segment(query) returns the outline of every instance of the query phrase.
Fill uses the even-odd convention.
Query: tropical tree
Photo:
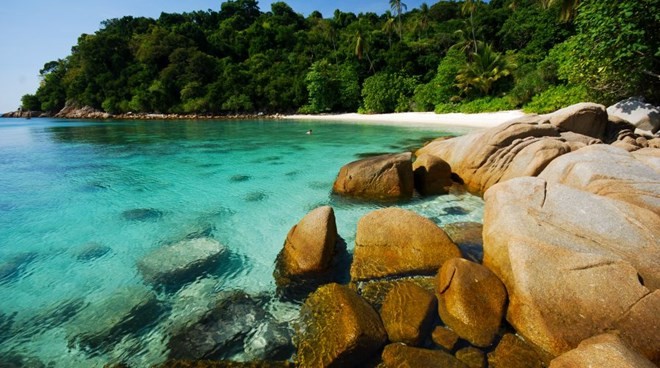
[[[398,28],[399,34],[399,38],[402,39],[402,29],[403,31],[402,22],[402,15],[405,10],[407,10],[407,5],[400,0],[390,0],[390,7],[393,13],[395,14],[398,19],[399,26]]]
[[[394,33],[395,29],[395,19],[388,15],[388,17],[384,24],[383,23],[382,31],[387,34],[388,38],[389,47],[391,48],[392,44],[392,34]]]
[[[510,75],[515,66],[508,62],[503,55],[495,51],[491,45],[487,44],[480,46],[477,51],[472,53],[472,61],[468,63],[460,69],[456,77],[457,86],[465,96],[476,90],[481,94],[488,95],[492,92],[494,84],[500,79]]]

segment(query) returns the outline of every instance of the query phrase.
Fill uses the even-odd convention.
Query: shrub
[[[574,104],[586,101],[591,100],[587,87],[581,86],[557,85],[549,88],[540,94],[533,97],[532,101],[523,107],[523,111],[529,113],[549,113]]]
[[[410,110],[411,100],[413,94],[417,83],[415,78],[410,77],[399,74],[387,73],[379,73],[366,79],[364,83],[362,91],[363,101],[363,107],[362,112],[371,113],[379,113],[402,112]]]
[[[455,84],[456,75],[462,67],[467,63],[467,59],[464,53],[458,49],[452,48],[447,53],[438,66],[436,75],[429,83],[420,85],[416,88],[414,96],[415,111],[431,111],[436,105],[449,102],[452,97],[457,95],[459,91]]]

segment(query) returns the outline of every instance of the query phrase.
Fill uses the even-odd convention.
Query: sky
[[[90,0],[2,0],[0,7],[0,113],[16,110],[20,105],[20,98],[25,94],[35,92],[39,84],[39,71],[46,62],[66,57],[82,33],[91,34],[98,30],[103,20],[125,16],[143,16],[157,18],[161,12],[176,13],[210,9],[218,11],[222,0],[112,0],[108,1]],[[357,13],[364,12],[375,12],[380,14],[389,9],[389,0],[285,0],[295,11],[306,16],[314,10],[318,10],[326,17],[331,17],[335,9]],[[259,0],[259,5],[262,11],[268,11],[273,0]],[[418,7],[424,0],[406,0],[409,10]],[[427,0],[429,5],[436,2]]]

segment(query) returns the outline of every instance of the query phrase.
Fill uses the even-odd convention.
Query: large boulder
[[[436,300],[433,294],[418,285],[412,281],[408,281],[397,284],[393,287],[384,299],[380,313],[385,328],[390,342],[402,342],[408,345],[416,346],[422,343],[424,338],[428,335],[436,308]]]
[[[446,260],[461,256],[458,248],[441,229],[434,222],[411,211],[399,208],[391,207],[371,212],[358,220],[353,260],[350,272],[353,281],[380,278],[388,276],[416,274],[435,274],[439,268]]]
[[[656,366],[643,356],[632,350],[618,337],[612,334],[603,334],[587,339],[580,343],[578,347],[552,360],[549,367],[552,368],[579,368],[602,367],[637,368],[654,368]]]
[[[136,332],[152,323],[158,318],[160,310],[159,304],[155,294],[144,286],[132,286],[123,288],[105,298],[93,301],[79,312],[73,320],[66,327],[68,341],[70,346],[79,345],[84,348],[101,349],[107,348],[124,336]]]
[[[599,139],[604,139],[607,131],[608,119],[608,115],[605,106],[593,103],[579,103],[556,111],[547,116],[551,124],[563,131],[568,131]]]
[[[575,347],[584,339],[611,329],[618,329],[625,341],[654,361],[657,357],[660,345],[657,335],[658,317],[652,315],[651,310],[660,310],[660,300],[651,293],[660,286],[660,238],[659,215],[647,209],[559,184],[549,183],[540,178],[520,178],[493,186],[485,195],[484,230],[484,264],[502,280],[509,294],[508,321],[523,337],[555,357]]]
[[[277,257],[274,275],[278,287],[283,287],[302,279],[319,277],[329,271],[334,254],[337,241],[337,228],[333,209],[329,206],[323,206],[313,210],[303,217],[298,224],[293,226],[287,236],[282,250]]]
[[[177,286],[181,283],[197,278],[203,272],[218,264],[226,249],[222,244],[215,240],[210,238],[199,238],[182,241],[171,245],[158,248],[144,256],[138,263],[138,268],[146,282],[161,286],[170,287]]]
[[[501,281],[489,270],[483,266],[458,257],[447,261],[443,264],[437,277],[436,292],[438,300],[438,312],[443,322],[453,330],[461,337],[478,347],[487,347],[492,343],[500,328],[504,315],[507,296],[505,288]]]
[[[416,152],[417,157],[427,154],[439,157],[445,161],[451,166],[452,170],[464,183],[470,192],[481,195],[491,186],[501,181],[523,176],[536,176],[555,158],[571,151],[573,145],[560,136],[559,128],[547,123],[547,119],[541,116],[531,115],[505,123],[496,127],[471,133],[463,136],[447,140],[432,142]]]
[[[425,195],[435,195],[446,194],[453,183],[451,176],[452,171],[450,165],[439,157],[429,154],[424,154],[416,158],[413,164],[415,187],[420,194]]]
[[[386,346],[382,354],[382,359],[384,367],[388,368],[409,367],[442,368],[468,368],[468,366],[448,353],[438,350],[432,350],[410,347],[400,343],[394,343]]]
[[[297,363],[302,367],[356,367],[372,358],[386,342],[387,336],[379,315],[368,303],[347,287],[332,283],[322,286],[307,298],[300,311],[300,328],[297,335]]]
[[[660,161],[660,149],[650,149],[638,154],[632,154],[624,150],[607,145],[593,145],[560,157],[549,164],[539,176],[550,183],[561,183],[582,190],[621,201],[650,210],[656,214],[660,214],[660,173],[658,169],[658,161]]]
[[[338,194],[366,199],[377,199],[386,200],[411,198],[414,190],[414,185],[412,165],[412,156],[410,152],[398,154],[389,154],[372,157],[352,162],[341,168],[333,186],[333,191]]]
[[[642,99],[638,97],[632,97],[625,100],[623,100],[607,108],[607,112],[609,115],[618,117],[629,122],[638,129],[653,134],[660,131],[660,108],[651,104],[647,103]]]

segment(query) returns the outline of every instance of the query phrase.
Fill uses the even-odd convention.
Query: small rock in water
[[[33,357],[26,356],[18,353],[11,352],[7,353],[0,354],[0,367],[5,368],[44,368],[47,366],[37,358]]]
[[[138,209],[127,210],[122,212],[122,216],[125,220],[134,221],[154,221],[158,220],[163,216],[163,212],[159,210],[150,208],[142,208]]]
[[[74,254],[77,259],[81,261],[90,261],[101,257],[105,255],[111,251],[111,248],[102,244],[94,242],[89,242],[74,250]]]
[[[445,214],[448,215],[466,215],[470,213],[471,211],[465,208],[458,206],[450,206],[452,207],[447,207],[443,209]]]
[[[230,182],[245,182],[250,180],[253,178],[249,175],[235,175],[230,178]]]
[[[98,349],[108,347],[119,340],[122,336],[136,332],[148,326],[157,319],[160,313],[160,308],[155,294],[145,287],[132,286],[123,288],[106,298],[99,301],[95,301],[81,311],[70,323],[67,327],[67,337],[70,346],[80,345],[85,348]]]
[[[36,258],[37,254],[33,252],[19,254],[14,256],[8,260],[0,263],[0,285],[9,282],[14,281],[20,278],[29,264],[33,262]]]
[[[257,191],[259,192],[251,192],[244,196],[244,200],[248,202],[259,202],[264,200],[268,198],[268,196],[266,193]]]
[[[226,247],[215,240],[210,238],[195,238],[197,239],[186,240],[167,246],[159,248],[149,253],[138,262],[138,267],[145,281],[149,283],[161,285],[167,287],[176,286],[196,278],[203,274],[207,270],[215,266],[226,251]]]
[[[249,361],[258,360],[285,360],[291,357],[295,349],[292,343],[291,334],[287,323],[278,323],[268,320],[259,325],[244,342],[244,350],[246,357]]]

